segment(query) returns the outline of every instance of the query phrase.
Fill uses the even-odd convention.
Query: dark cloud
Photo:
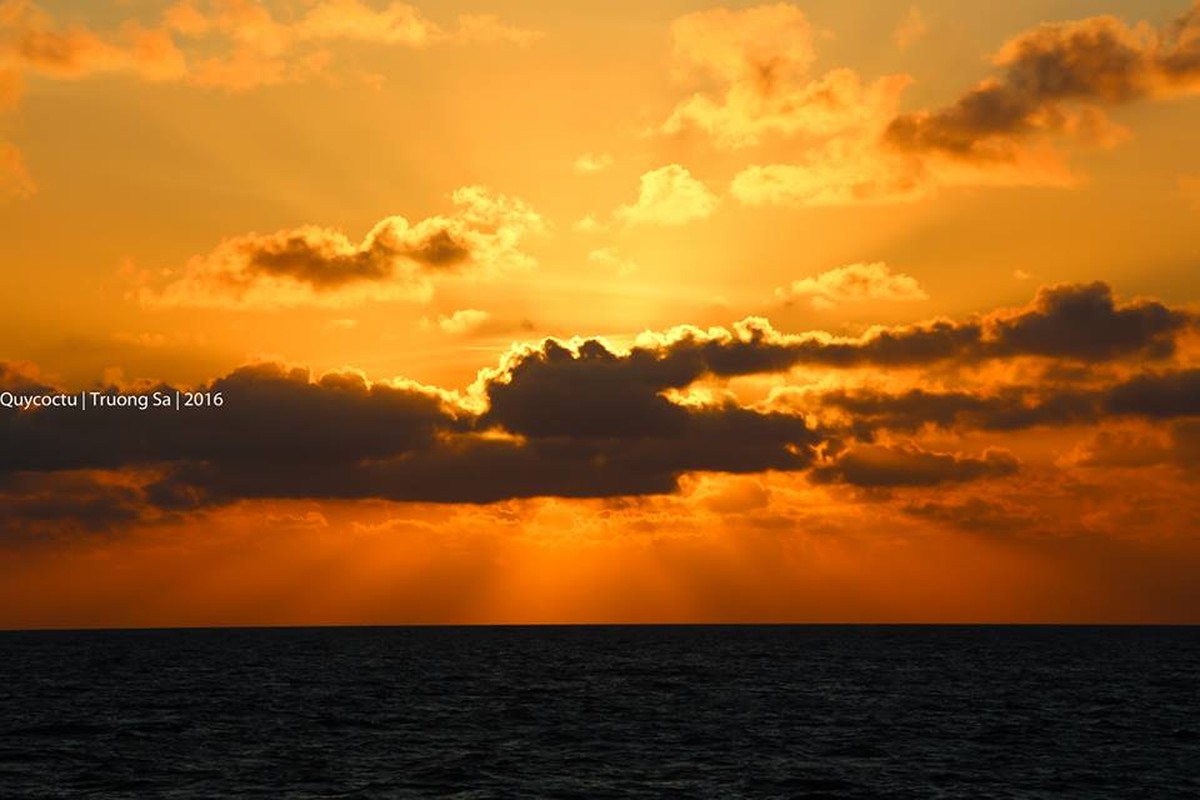
[[[780,371],[801,365],[852,366],[918,366],[944,361],[976,362],[1025,356],[1093,362],[1132,357],[1162,359],[1175,353],[1177,337],[1196,322],[1194,315],[1150,299],[1118,304],[1107,284],[1096,282],[1088,284],[1065,284],[1042,288],[1028,306],[963,321],[942,320],[874,329],[856,339],[835,339],[823,334],[788,336],[774,331],[765,320],[751,319],[738,324],[732,336],[717,339],[697,331],[685,331],[659,351],[645,357],[670,362],[680,376],[710,374],[723,377]]]
[[[542,496],[585,498],[663,494],[675,492],[680,474],[696,470],[736,473],[805,469],[812,461],[806,445],[793,445],[789,440],[808,442],[816,438],[799,419],[730,409],[698,413],[685,434],[675,437],[646,435],[615,438],[539,437],[516,441],[477,435],[453,435],[431,449],[399,457],[358,462],[351,465],[316,465],[307,469],[280,464],[267,471],[238,464],[187,463],[173,467],[167,476],[147,489],[151,495],[177,499],[182,507],[230,502],[238,499],[291,497],[339,499],[377,498],[399,501],[485,503],[514,498]]]
[[[1200,368],[1170,373],[1141,375],[1117,386],[1108,394],[1105,404],[1106,410],[1112,414],[1133,415],[1151,418],[1169,418],[1200,415]]]
[[[1058,285],[1039,290],[1032,306],[1012,316],[995,316],[991,318],[983,349],[991,357],[1031,355],[1098,361],[1136,354],[1149,358],[1165,358],[1175,350],[1175,335],[1195,320],[1189,313],[1170,308],[1156,301],[1143,300],[1117,306],[1110,287],[1100,281],[1088,284]]]
[[[451,214],[431,216],[414,223],[399,215],[386,218],[377,223],[360,242],[351,239],[340,230],[310,225],[264,235],[253,233],[227,239],[208,253],[195,257],[161,283],[154,276],[143,275],[138,297],[148,305],[259,308],[300,305],[346,306],[371,299],[428,298],[432,280],[452,273],[486,274],[534,266],[535,260],[521,248],[526,238],[545,229],[544,219],[520,199],[495,194],[480,185],[457,189],[451,196],[455,209]]]
[[[469,243],[464,241],[449,228],[439,228],[425,234],[424,237],[408,243],[402,254],[422,264],[436,268],[448,268],[460,265],[468,261],[472,256],[472,249]]]
[[[223,396],[222,406],[177,410],[172,406],[142,410],[136,408],[42,409],[28,413],[5,409],[5,424],[0,430],[0,472],[99,469],[187,460],[256,465],[289,464],[303,467],[312,464],[342,464],[363,459],[387,457],[432,446],[439,432],[459,429],[465,425],[439,397],[425,390],[368,383],[358,375],[328,375],[312,383],[306,370],[289,370],[275,364],[244,367],[200,389]],[[162,385],[143,390],[148,394],[157,391],[173,399],[175,388]]]
[[[823,394],[820,399],[821,406],[843,409],[853,415],[852,427],[860,438],[869,439],[880,429],[912,433],[929,426],[947,429],[1014,431],[1045,425],[1057,426],[1092,422],[1099,417],[1101,397],[1094,392],[1063,390],[1042,395],[1031,387],[1009,387],[990,394],[961,391],[942,392],[914,389],[896,394],[867,390],[850,392],[838,391]]]
[[[1054,367],[1126,358],[1164,359],[1192,317],[1153,301],[1118,304],[1103,283],[1044,289],[1029,306],[960,322],[945,320],[875,330],[857,339],[835,339],[824,334],[782,335],[763,320],[747,320],[728,332],[684,328],[645,337],[630,351],[615,351],[599,340],[521,346],[481,377],[469,398],[403,381],[372,383],[350,371],[312,378],[307,371],[266,364],[244,367],[197,389],[224,398],[219,408],[48,408],[26,411],[0,407],[0,478],[34,477],[52,482],[62,475],[89,471],[124,476],[93,491],[34,495],[0,487],[0,505],[17,518],[42,519],[55,504],[81,519],[142,519],[139,504],[158,517],[249,498],[376,498],[403,501],[478,503],[533,496],[606,497],[670,493],[688,472],[810,471],[814,480],[870,487],[919,487],[1012,474],[1018,462],[1004,451],[989,451],[978,457],[931,452],[912,446],[846,446],[849,439],[871,440],[880,429],[915,433],[927,424],[950,429],[1008,430],[1096,421],[1107,416],[1180,417],[1199,413],[1200,372],[1149,372],[1109,387],[1005,387],[990,394],[916,389],[899,395],[845,391],[816,396],[819,409],[840,409],[850,420],[846,428],[817,428],[800,415],[743,407],[732,401],[699,403],[673,397],[701,379],[785,371],[797,365],[937,365],[1036,355]],[[54,391],[33,370],[0,364],[0,389],[18,394]],[[161,384],[143,389],[174,401],[175,388]]]
[[[597,340],[584,341],[575,353],[552,340],[516,361],[500,379],[490,382],[485,389],[490,408],[481,420],[484,425],[499,425],[512,432],[535,437],[569,436],[583,438],[631,438],[653,436],[679,438],[688,424],[689,411],[659,395],[666,388],[684,388],[702,375],[703,366],[682,360],[661,359],[649,350],[636,350],[627,356],[618,356]]]
[[[737,326],[738,338],[712,339],[689,334],[671,344],[663,358],[684,369],[726,377],[784,371],[796,366],[812,364],[840,367],[871,365],[899,366],[924,364],[967,355],[982,337],[982,326],[976,322],[957,323],[945,320],[875,330],[857,339],[837,339],[824,335],[785,336],[776,332],[763,320],[748,320]]]
[[[1004,70],[1001,76],[984,82],[944,109],[898,115],[886,129],[885,142],[901,150],[911,152],[939,152],[970,160],[1012,159],[1021,140],[1037,133],[1070,131],[1102,137],[1107,124],[1095,104],[1112,105],[1200,90],[1200,4],[1195,4],[1181,18],[1158,33],[1143,27],[1132,27],[1109,15],[1040,26],[1009,40],[995,59]]]
[[[980,458],[928,451],[914,445],[877,446],[865,445],[848,450],[831,463],[814,468],[810,474],[811,479],[819,483],[844,483],[867,488],[933,486],[945,483],[961,482],[1012,475],[1019,469],[1019,462],[1012,454],[1002,450],[988,449]]]
[[[598,342],[585,343],[577,353],[549,341],[513,361],[484,387],[492,407],[480,417],[428,390],[410,385],[370,384],[355,374],[335,374],[313,381],[306,371],[265,364],[241,369],[200,389],[223,396],[221,407],[196,409],[47,409],[7,413],[0,434],[0,475],[131,467],[155,470],[158,476],[142,485],[146,501],[163,510],[179,511],[246,498],[372,498],[440,502],[483,502],[530,496],[595,497],[673,492],[679,475],[693,471],[743,473],[806,469],[823,437],[797,416],[759,412],[733,405],[681,406],[659,395],[670,374],[655,374],[655,362],[610,352]],[[174,395],[171,386],[148,389]]]
[[[319,465],[301,470],[285,465],[268,473],[243,469],[237,459],[219,469],[184,467],[172,479],[203,487],[219,498],[255,496],[369,497],[442,502],[484,502],[515,497],[544,496],[595,497],[673,492],[679,475],[695,470],[740,473],[806,469],[822,436],[797,416],[753,411],[733,405],[689,407],[672,403],[659,394],[666,386],[691,383],[673,371],[672,365],[635,354],[614,354],[598,341],[583,342],[576,352],[552,341],[523,354],[484,386],[490,409],[454,433],[447,426],[434,443],[392,456],[358,460],[350,469]]]
[[[894,394],[871,390],[826,392],[819,397],[820,406],[842,409],[852,416],[851,428],[860,438],[869,439],[880,429],[913,433],[926,426],[961,430],[1014,431],[1037,427],[1095,423],[1110,417],[1134,417],[1153,420],[1200,416],[1200,368],[1173,372],[1140,375],[1111,385],[1082,388],[1011,386],[990,393],[965,391],[938,392],[916,389]]]
[[[318,230],[303,232],[290,232],[274,237],[257,240],[241,240],[237,246],[246,259],[246,281],[255,272],[287,277],[321,288],[332,288],[359,280],[379,280],[393,276],[398,255],[375,241],[370,241],[360,248],[349,247]]]
[[[34,543],[72,536],[105,534],[134,524],[158,521],[170,517],[150,503],[141,488],[135,485],[103,480],[94,473],[72,472],[0,474],[0,542]]]
[[[377,229],[360,247],[349,247],[342,237],[324,230],[313,228],[266,237],[240,240],[238,244],[246,259],[247,280],[256,271],[278,276],[284,276],[320,289],[332,289],[357,281],[376,281],[395,278],[406,261],[435,269],[449,269],[469,262],[475,254],[470,244],[460,240],[449,227],[436,227],[417,236],[401,236],[390,228]]]

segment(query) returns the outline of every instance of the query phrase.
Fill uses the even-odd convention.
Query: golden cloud
[[[671,164],[644,174],[640,178],[638,199],[633,203],[619,207],[613,214],[616,219],[627,224],[647,224],[673,226],[680,225],[710,216],[719,204],[717,196],[701,181],[693,177],[688,170],[677,164]]]
[[[681,79],[696,78],[707,81],[711,87],[680,102],[659,129],[662,134],[677,134],[695,130],[705,134],[721,147],[737,148],[757,145],[769,134],[791,135],[798,134],[831,135],[844,130],[863,127],[893,108],[909,79],[899,75],[888,76],[866,85],[854,71],[840,67],[813,79],[808,73],[815,58],[814,33],[803,12],[794,6],[782,3],[737,11],[721,8],[690,14],[673,21],[670,30],[674,68]]]
[[[842,304],[868,300],[907,301],[925,300],[928,296],[914,277],[901,273],[893,273],[885,263],[877,262],[852,264],[827,271],[816,276],[793,281],[789,286],[776,290],[776,295],[781,301],[790,302],[806,299],[818,310],[832,308]]]

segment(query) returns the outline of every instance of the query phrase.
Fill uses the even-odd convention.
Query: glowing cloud
[[[492,15],[460,15],[457,29],[446,30],[406,3],[393,2],[378,11],[359,0],[317,0],[302,16],[282,21],[263,5],[245,0],[181,0],[165,10],[158,26],[148,27],[129,20],[113,34],[99,33],[82,26],[63,27],[49,14],[25,0],[6,0],[0,10],[0,62],[55,78],[75,79],[103,73],[126,73],[149,81],[181,81],[240,90],[257,86],[300,80],[321,72],[329,56],[314,47],[335,42],[366,42],[419,48],[440,43],[507,42],[526,46],[539,37],[538,33],[507,26]]]
[[[1043,25],[1017,35],[1002,46],[993,61],[1004,73],[979,84],[944,109],[897,114],[894,103],[905,83],[897,79],[890,92],[879,93],[880,102],[859,104],[877,113],[863,113],[843,130],[813,128],[790,131],[826,135],[825,140],[805,145],[802,156],[790,164],[757,164],[745,168],[731,181],[731,194],[747,205],[822,206],[916,201],[946,186],[1072,186],[1079,182],[1057,144],[1063,140],[1106,149],[1127,140],[1129,132],[1110,121],[1103,108],[1149,99],[1161,99],[1200,92],[1200,8],[1200,3],[1158,32],[1146,23],[1131,26],[1109,15]],[[753,126],[772,126],[773,114],[763,107],[743,106]],[[904,41],[917,27],[907,26],[914,16],[901,27]]]
[[[885,263],[859,264],[839,267],[816,276],[793,281],[790,286],[776,290],[776,296],[786,302],[808,299],[815,309],[828,309],[843,304],[869,300],[906,301],[923,300],[929,298],[914,277],[901,273],[892,273]]]
[[[673,21],[670,32],[675,70],[681,78],[697,77],[711,82],[711,91],[694,94],[679,104],[659,130],[668,135],[694,130],[703,132],[720,146],[736,148],[757,145],[768,134],[792,135],[799,133],[825,135],[860,126],[893,106],[909,79],[903,76],[888,76],[866,86],[852,69],[834,69],[814,79],[807,74],[815,58],[814,33],[802,11],[794,6],[782,3],[736,11],[722,8],[690,14]]]
[[[627,224],[680,225],[710,216],[715,210],[719,202],[717,196],[703,183],[692,176],[688,170],[677,164],[672,164],[641,175],[638,198],[634,203],[620,207],[613,214],[616,219]]]
[[[437,327],[447,334],[456,335],[462,335],[477,330],[492,317],[488,312],[476,309],[460,309],[449,315],[438,316]],[[432,321],[426,324],[432,325]]]

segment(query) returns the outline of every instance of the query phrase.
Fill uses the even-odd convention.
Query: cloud
[[[436,325],[444,332],[453,335],[462,335],[476,331],[491,319],[491,314],[485,311],[474,309],[462,309],[454,312],[450,315],[439,315]]]
[[[1137,301],[1118,307],[1110,287],[1101,281],[1088,284],[1065,284],[1040,288],[1031,307],[1012,312],[992,314],[985,346],[997,357],[1023,354],[1067,357],[1091,360],[1111,359],[1122,353],[1140,352],[1149,358],[1162,358],[1174,352],[1176,334],[1195,322],[1194,316],[1185,311],[1172,309],[1156,301]]]
[[[237,91],[305,81],[328,74],[334,59],[329,47],[339,43],[364,43],[415,48],[444,44],[509,43],[527,47],[542,34],[507,25],[493,15],[460,14],[456,28],[446,29],[424,17],[416,7],[395,1],[378,10],[359,0],[314,0],[304,13],[290,18],[276,18],[267,6],[250,0],[180,0],[166,8],[155,25],[127,19],[111,31],[96,31],[82,24],[64,25],[31,0],[0,0],[0,112],[17,108],[24,76],[31,74],[55,80],[80,80],[102,75],[121,75],[148,82],[172,82]],[[35,186],[14,146],[0,140],[0,197],[31,195]]]
[[[127,74],[148,81],[177,81],[240,90],[304,79],[323,72],[329,56],[321,47],[341,41],[417,48],[446,43],[508,42],[523,46],[535,41],[541,34],[506,25],[492,15],[460,15],[456,29],[445,29],[408,4],[393,1],[379,10],[359,0],[315,0],[305,12],[291,18],[277,18],[267,6],[247,0],[182,0],[168,7],[154,27],[126,20],[112,33],[97,32],[81,25],[64,26],[33,3],[22,0],[6,0],[0,12],[0,59],[21,70],[61,79],[77,79],[105,73]]]
[[[458,397],[407,382],[371,383],[356,373],[332,373],[315,380],[307,371],[266,364],[242,368],[200,389],[223,394],[222,406],[188,410],[111,408],[18,410],[0,406],[0,475],[139,469],[138,491],[158,511],[175,513],[246,498],[375,498],[440,502],[486,502],[515,497],[544,496],[594,497],[672,492],[680,475],[693,471],[751,473],[769,469],[804,470],[821,435],[798,417],[731,405],[681,406],[661,397],[662,375],[628,383],[622,378],[639,373],[641,366],[593,341],[572,350],[552,341],[518,351],[482,382],[481,391],[489,406],[483,414],[473,413]],[[147,391],[175,391],[160,385]]]
[[[867,83],[852,69],[836,68],[814,77],[809,74],[815,60],[814,31],[801,10],[783,3],[739,10],[717,9],[685,15],[671,25],[673,67],[681,78],[705,81],[705,89],[678,103],[658,132],[671,135],[699,133],[721,148],[736,149],[768,144],[771,138],[788,140],[801,155],[792,163],[752,164],[741,169],[729,185],[732,195],[746,205],[826,206],[865,202],[909,202],[932,193],[931,178],[921,160],[879,146],[879,136],[896,114],[901,95],[912,79],[906,75],[888,75]]]
[[[1059,426],[1090,423],[1097,419],[1101,410],[1101,398],[1092,392],[1074,390],[1039,393],[1035,387],[1003,387],[998,391],[936,391],[918,388],[894,394],[871,390],[846,391],[838,390],[822,394],[818,400],[822,407],[843,409],[851,415],[853,429],[859,438],[871,440],[879,430],[915,433],[928,426],[951,430],[1013,431],[1041,426]]]
[[[921,159],[884,151],[870,138],[837,138],[807,149],[802,159],[796,162],[747,166],[736,174],[730,185],[731,194],[746,206],[759,206],[822,207],[861,204],[886,204],[912,202],[929,196],[937,189],[934,179]]]
[[[462,187],[451,194],[456,211],[448,216],[433,216],[412,224],[400,216],[389,217],[376,224],[361,242],[355,242],[339,231],[310,225],[266,235],[250,234],[225,240],[209,253],[195,257],[159,286],[155,281],[136,290],[139,300],[148,305],[256,309],[308,305],[343,306],[371,300],[428,299],[434,278],[458,274],[488,274],[510,269],[529,269],[537,262],[520,248],[525,237],[545,229],[543,218],[520,199],[493,194],[481,186]]]
[[[1019,461],[1008,451],[993,449],[986,450],[981,457],[925,451],[914,444],[890,446],[858,446],[842,454],[832,463],[815,468],[809,476],[818,483],[847,483],[855,486],[875,488],[890,487],[934,486],[945,483],[962,482],[1013,475],[1019,468]]]
[[[1107,419],[1134,418],[1151,421],[1172,420],[1200,415],[1200,369],[1185,369],[1163,372],[1152,371],[1119,381],[1081,387],[1030,385],[1006,385],[996,389],[940,391],[917,388],[895,393],[866,389],[852,391],[838,390],[823,393],[813,401],[823,408],[838,408],[849,413],[854,434],[869,441],[880,430],[914,433],[927,426],[950,430],[1002,431],[1009,432],[1040,427],[1060,427],[1074,425],[1093,425]]]
[[[0,472],[108,469],[181,460],[267,464],[277,459],[298,466],[320,462],[335,463],[407,452],[431,445],[440,432],[462,429],[459,412],[445,396],[415,384],[369,384],[359,373],[330,373],[313,382],[307,370],[262,363],[241,368],[203,387],[206,391],[223,393],[223,406],[176,412],[172,409],[93,408],[86,412],[69,409],[48,409],[32,412],[0,407]],[[174,386],[149,386],[146,391],[174,392]]]
[[[1155,419],[1163,419],[1189,415],[1200,415],[1200,369],[1191,369],[1175,372],[1142,374],[1118,385],[1106,397],[1106,410],[1113,414],[1137,415]]]
[[[843,304],[873,300],[896,301],[910,301],[923,300],[929,298],[914,277],[901,273],[892,273],[885,263],[853,264],[833,269],[815,276],[794,281],[789,286],[776,290],[776,296],[787,303],[806,299],[818,310],[829,309]]]
[[[1026,140],[1052,134],[1067,134],[1090,143],[1109,144],[1119,140],[1120,134],[1107,119],[1100,107],[1200,92],[1200,3],[1159,32],[1144,23],[1131,26],[1112,16],[1099,16],[1075,21],[1044,24],[1016,36],[1002,47],[993,61],[1004,70],[999,77],[986,80],[943,109],[902,114],[890,123],[885,135],[886,144],[905,152],[940,154],[964,161],[983,162],[1013,161],[1020,156]]]
[[[1156,32],[1147,22],[1132,26],[1108,16],[1045,24],[1017,35],[1002,47],[994,60],[1003,73],[976,86],[944,109],[898,113],[898,98],[907,80],[900,75],[881,80],[874,100],[860,103],[857,120],[839,130],[791,130],[817,139],[795,143],[802,153],[791,163],[753,164],[743,168],[731,182],[731,194],[746,205],[823,206],[912,202],[931,196],[944,187],[1036,186],[1071,187],[1081,182],[1058,145],[1063,139],[1095,147],[1110,148],[1127,139],[1130,133],[1109,120],[1104,108],[1149,99],[1162,99],[1200,91],[1200,3],[1173,23]],[[770,109],[743,104],[744,129],[773,125]]]
[[[673,21],[670,30],[673,65],[680,78],[705,80],[709,87],[679,103],[659,129],[664,135],[700,131],[722,147],[734,148],[758,145],[767,134],[793,135],[799,133],[827,135],[858,126],[894,105],[908,80],[905,76],[889,76],[867,85],[850,69],[835,69],[813,79],[807,75],[815,59],[814,32],[802,11],[792,5],[781,3],[736,11],[720,8],[688,14]]]
[[[680,328],[642,335],[625,350],[595,338],[518,344],[462,394],[400,379],[372,382],[356,371],[341,371],[315,377],[306,370],[274,364],[249,365],[194,389],[222,394],[221,406],[187,409],[159,408],[19,409],[19,397],[58,390],[28,365],[0,364],[0,507],[39,521],[37,530],[86,531],[154,522],[245,499],[381,499],[402,502],[486,503],[525,497],[617,497],[674,493],[687,474],[807,473],[814,483],[911,490],[1013,475],[1020,467],[1016,457],[1002,449],[967,455],[916,442],[875,441],[882,430],[918,435],[929,424],[957,434],[1126,420],[1127,424],[1171,426],[1172,465],[1192,465],[1200,451],[1200,370],[1171,362],[1169,340],[1194,320],[1151,300],[1117,304],[1102,284],[1043,289],[1032,304],[957,323],[949,320],[873,329],[862,337],[839,339],[822,332],[787,335],[754,318],[725,329]],[[786,409],[769,400],[743,405],[731,387],[708,391],[707,382],[813,366],[906,365],[924,385],[900,394],[854,389],[806,388],[807,407]],[[963,366],[1032,356],[1085,373],[1079,383],[944,390],[945,364]],[[85,480],[97,485],[78,492],[82,505],[60,504],[61,515],[51,520],[56,481]],[[1072,325],[1092,332],[1114,328],[1120,335],[1089,342],[1069,329]],[[463,312],[440,320],[451,327],[474,322]],[[177,386],[144,384],[140,390],[172,395]],[[1110,360],[1120,360],[1120,370],[1099,369]]]
[[[136,524],[149,524],[169,519],[172,515],[155,507],[139,486],[103,473],[66,471],[54,473],[0,475],[0,507],[5,511],[0,517],[0,543],[11,544],[100,535],[124,529]]]
[[[835,337],[822,331],[787,335],[776,331],[765,318],[749,318],[733,326],[733,330],[682,327],[659,336],[644,336],[645,343],[664,349],[665,357],[691,370],[724,376],[784,371],[803,364],[834,367],[931,365],[941,362],[973,364],[992,360],[1031,357],[1087,362],[1104,362],[1125,358],[1164,359],[1176,352],[1177,338],[1195,327],[1195,315],[1150,299],[1117,304],[1108,285],[1098,282],[1090,284],[1067,284],[1040,288],[1032,303],[1017,309],[1007,309],[960,321],[940,319],[906,325],[873,327],[859,337]]]
[[[520,436],[549,441],[634,442],[633,452],[646,461],[640,468],[631,462],[627,467],[636,471],[658,464],[677,470],[685,462],[692,469],[733,472],[803,468],[809,461],[808,447],[821,439],[801,418],[783,414],[759,412],[729,404],[686,406],[670,401],[661,392],[688,385],[687,374],[673,370],[667,362],[653,360],[636,351],[624,355],[616,353],[597,340],[588,340],[571,349],[552,341],[517,355],[483,385],[488,408],[479,421],[484,427],[497,426]]]
[[[7,0],[0,8],[0,60],[17,73],[32,72],[57,79],[77,79],[97,74],[124,73],[149,81],[182,80],[187,74],[186,59],[166,28],[148,28],[132,21],[126,22],[112,36],[103,36],[81,26],[62,27],[47,13],[34,4],[23,0]]]
[[[730,183],[731,194],[746,206],[827,207],[910,203],[934,196],[942,187],[965,186],[991,187],[1036,185],[1066,188],[1078,183],[1059,153],[1045,145],[1015,149],[1006,161],[970,162],[936,153],[910,151],[887,146],[882,129],[853,136],[838,136],[806,148],[802,157],[793,163],[751,165],[738,172]]]
[[[576,159],[573,165],[575,171],[582,174],[594,174],[605,171],[613,165],[614,161],[613,157],[607,153],[593,153],[589,152],[581,155]]]
[[[364,42],[376,42],[414,46],[422,46],[430,43],[442,35],[440,28],[421,14],[415,7],[402,3],[392,3],[380,10],[374,10],[358,0],[326,0],[313,6],[295,25],[291,33],[301,40],[317,40],[342,39]]]
[[[910,47],[925,37],[928,31],[928,25],[918,6],[914,5],[909,7],[893,32],[892,39],[896,46],[902,50]]]
[[[590,251],[588,255],[588,260],[593,263],[599,264],[616,270],[618,276],[627,276],[636,272],[639,267],[636,261],[624,256],[617,250],[611,246]]]
[[[688,170],[677,164],[671,164],[643,174],[640,179],[638,198],[634,203],[620,207],[613,213],[616,219],[630,225],[645,224],[672,226],[681,225],[711,216],[720,201],[702,182],[693,177]]]

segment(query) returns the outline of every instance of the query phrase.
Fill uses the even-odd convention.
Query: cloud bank
[[[1195,334],[1196,317],[1152,300],[1117,302],[1106,284],[1045,287],[1029,305],[956,322],[948,320],[872,329],[861,337],[840,340],[825,333],[781,334],[755,318],[726,329],[681,328],[642,335],[628,350],[592,339],[519,344],[463,393],[398,380],[373,382],[352,371],[314,377],[306,370],[265,363],[244,367],[196,389],[223,393],[222,407],[190,410],[107,408],[82,413],[65,407],[25,410],[0,402],[0,503],[12,511],[9,525],[25,531],[53,525],[56,512],[81,531],[151,521],[248,499],[297,498],[482,503],[525,497],[622,497],[673,493],[688,473],[807,475],[815,485],[897,490],[1015,479],[1023,470],[1021,459],[1004,448],[950,449],[914,439],[936,428],[959,435],[1103,424],[1125,420],[1142,425],[1166,425],[1154,463],[1192,464],[1200,404],[1200,371],[1180,354],[1180,341]],[[741,402],[733,392],[692,392],[706,382],[773,375],[786,382],[793,370],[815,367],[852,372],[862,366],[904,367],[925,384],[905,390],[791,384],[801,403]],[[979,369],[1020,360],[1041,365],[1041,375],[1066,374],[1018,385],[1007,379],[949,391],[936,385],[946,368]],[[0,397],[57,390],[27,365],[0,364]],[[1099,439],[1082,461],[1100,465],[1113,448]],[[67,486],[74,500],[57,504]]]

